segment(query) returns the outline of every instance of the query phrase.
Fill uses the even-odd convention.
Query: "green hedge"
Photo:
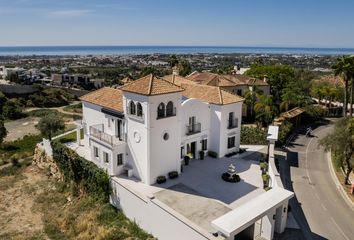
[[[64,176],[64,180],[73,184],[74,188],[82,190],[82,191],[100,199],[107,202],[109,198],[110,192],[109,176],[106,172],[99,168],[93,163],[81,157],[75,152],[59,142],[52,142],[53,154],[53,158],[57,165],[60,170]]]
[[[242,126],[241,129],[241,144],[263,145],[267,145],[268,144],[266,139],[267,135],[267,131],[262,129],[263,128],[255,127],[250,127]]]
[[[285,144],[287,139],[291,133],[294,128],[293,124],[288,121],[284,121],[280,127],[279,126],[279,131],[278,144],[283,145]]]

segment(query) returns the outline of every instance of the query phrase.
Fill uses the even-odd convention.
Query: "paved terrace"
[[[149,186],[142,183],[135,179],[128,178],[124,175],[115,178],[121,184],[148,197],[154,197],[167,205],[207,231],[212,232],[216,231],[211,225],[212,221],[238,207],[265,192],[263,189],[263,184],[258,160],[260,155],[258,152],[247,152],[238,157],[216,159],[207,157],[205,160],[192,160],[188,166],[183,166],[183,172],[177,179],[171,180],[168,179],[166,183],[158,185]],[[241,178],[240,183],[230,183],[224,182],[221,178],[221,174],[226,171],[228,167],[231,163],[235,165],[237,171]],[[252,148],[253,151],[265,150],[264,147]]]

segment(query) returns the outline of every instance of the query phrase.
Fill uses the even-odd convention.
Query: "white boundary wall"
[[[216,239],[213,235],[207,232],[161,202],[153,197],[154,196],[147,197],[128,188],[119,183],[119,181],[113,177],[111,180],[112,188],[113,192],[111,198],[111,204],[120,209],[121,209],[128,218],[134,221],[142,228],[156,237],[161,240],[171,240],[190,239],[197,240]]]

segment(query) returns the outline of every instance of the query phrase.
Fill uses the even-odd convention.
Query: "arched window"
[[[140,103],[137,103],[137,116],[141,117],[143,115],[143,111],[142,106]]]
[[[165,105],[164,103],[160,103],[157,110],[157,118],[164,118],[165,116]]]
[[[166,116],[173,116],[174,114],[174,109],[173,102],[171,101],[169,101],[166,106]]]
[[[130,101],[129,106],[129,108],[130,114],[135,115],[136,113],[136,106],[134,102],[132,101]]]

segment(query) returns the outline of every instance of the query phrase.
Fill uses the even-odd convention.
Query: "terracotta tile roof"
[[[217,86],[224,86],[222,87],[231,86],[235,86],[235,84],[233,82],[226,78],[221,75],[209,72],[204,72],[198,73],[200,72],[195,72],[190,75],[186,78],[196,83],[204,85]]]
[[[150,74],[148,75],[125,85],[120,88],[123,91],[130,92],[142,95],[150,96],[163,94],[179,92],[183,91],[184,90],[180,87],[162,78]]]
[[[219,105],[224,105],[233,103],[242,102],[244,99],[236,95],[221,89],[220,87],[192,84],[182,84],[181,87],[185,89],[182,93],[182,95],[188,98],[195,98],[208,103]]]
[[[98,105],[102,107],[111,109],[119,112],[123,112],[123,103],[122,92],[120,89],[116,89],[107,87],[105,87],[89,93],[81,97],[80,100],[94,104]]]
[[[181,86],[181,84],[197,84],[192,81],[184,77],[177,75],[176,75],[170,74],[172,75],[168,75],[161,77],[164,79],[176,85]]]
[[[233,75],[229,74],[227,75],[223,75],[224,77],[233,82],[237,85],[248,85],[255,86],[253,85],[262,86],[267,86],[268,84],[262,80],[251,77],[245,75],[235,74]]]

